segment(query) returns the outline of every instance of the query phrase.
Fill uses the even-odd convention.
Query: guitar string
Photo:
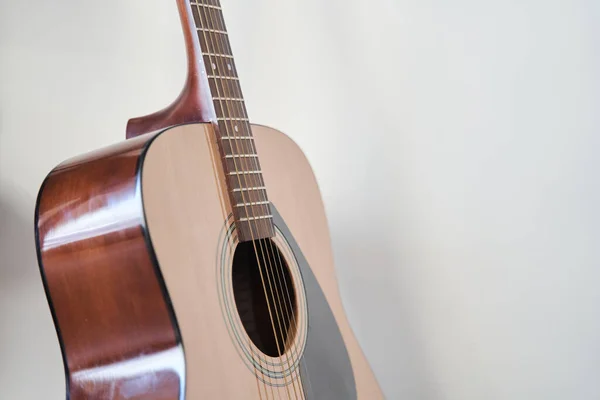
[[[268,240],[258,239],[259,244],[263,258],[266,258],[269,269],[265,271],[271,295],[273,295],[274,277],[272,261],[274,262],[274,258],[269,255],[267,244]],[[236,85],[230,80],[220,80],[223,84],[223,88],[215,88],[225,94],[225,99],[242,99],[241,90],[238,83],[237,87],[239,94],[232,95],[231,87]],[[274,305],[279,332],[282,338],[284,337],[282,324],[283,314],[283,308],[281,305],[281,298],[277,293]],[[212,17],[213,13],[209,10],[212,28],[225,32],[226,28],[222,13],[215,12],[215,19],[219,18],[220,27],[216,24]],[[247,113],[242,102],[234,100],[226,100],[229,108],[230,103],[234,104],[233,109],[238,112],[240,117],[247,117]],[[254,187],[261,187],[265,185],[261,174],[248,174],[254,178],[247,178],[252,180]],[[222,71],[231,71],[236,77],[235,63],[231,59],[226,69],[222,58],[219,59]],[[219,50],[231,49],[226,36],[219,34],[218,37],[222,48]],[[275,227],[269,225],[267,219],[254,220],[258,224],[262,223],[266,232]],[[279,340],[275,337],[279,353],[283,357],[285,348],[279,344]],[[248,157],[241,157],[241,163],[248,171]],[[298,395],[295,380],[292,379],[292,385],[294,389],[294,396],[297,400]],[[236,148],[243,147],[247,150],[245,144],[254,142],[251,140],[243,140],[244,145],[238,146],[239,142],[236,142]],[[246,132],[251,138],[251,126],[245,121]],[[260,167],[255,157],[254,160],[254,171],[260,171]],[[284,374],[284,380],[289,398],[290,396],[287,380]],[[254,213],[254,206],[252,203],[252,198],[250,198],[250,207]],[[267,206],[265,215],[271,215]],[[291,371],[291,366],[288,359],[288,367]],[[261,206],[261,211],[265,211],[265,207]],[[235,124],[236,127],[243,124]],[[251,153],[243,151],[247,155]],[[275,285],[275,293],[278,289]],[[247,176],[245,173],[244,177],[246,180]],[[282,357],[283,361],[287,359]],[[263,256],[267,253],[266,257]]]
[[[271,250],[273,261],[275,264],[277,261],[275,258],[275,252],[273,249],[273,245],[272,241],[268,240],[262,240],[266,243],[264,243],[264,249],[262,245],[262,244],[259,239],[258,241],[260,245],[263,255],[263,259],[264,257],[265,247],[268,255],[268,250],[267,243],[269,243]],[[279,301],[279,311],[281,311],[283,317],[284,311],[283,313],[283,308],[281,305],[281,297],[277,293],[277,297]],[[269,274],[268,276],[268,271],[266,271],[269,282],[270,287],[272,293],[273,291],[272,287],[273,283],[271,281]],[[289,320],[290,322],[288,305],[286,303],[285,311],[287,315],[288,321],[289,324]],[[279,262],[279,268],[282,272],[282,263],[280,254],[278,254]],[[288,300],[291,304],[291,300],[289,296],[289,290],[287,287],[287,282],[284,280],[286,288],[288,291],[287,296]],[[296,327],[297,325],[294,314],[292,312],[293,319],[294,319],[293,323],[294,325],[292,326]],[[281,276],[278,274],[279,287],[281,288]],[[280,331],[283,337],[283,335],[281,325],[281,323],[278,316]],[[232,98],[231,96],[227,96],[227,93],[225,93],[225,89],[223,89],[223,93],[226,94],[225,99]],[[269,263],[270,264],[271,256],[268,256],[267,259]],[[225,100],[227,105],[228,110],[229,112],[229,105],[227,100]],[[259,161],[255,159],[255,166],[257,166],[258,162]],[[282,353],[278,343],[277,342],[279,352]],[[237,170],[237,163],[234,162],[235,167]],[[295,385],[295,381],[293,381],[294,385],[294,389],[296,390]],[[246,174],[244,174],[244,180],[246,180]],[[250,144],[253,145],[253,141],[250,141]],[[251,203],[249,207],[254,207]],[[256,168],[255,170],[260,170],[260,168]],[[271,275],[275,275],[272,272],[271,270]],[[224,27],[224,21],[222,21],[223,25]],[[236,139],[236,148],[237,146],[237,141]],[[271,264],[270,267],[272,271],[272,267]],[[278,313],[278,311],[276,308],[276,313]],[[212,65],[212,59],[211,61],[211,67]],[[246,141],[242,142],[246,144]],[[276,291],[278,291],[277,288],[276,286]],[[268,228],[268,223],[267,225],[267,230]],[[210,18],[211,18],[212,21],[212,15]],[[222,100],[220,103],[221,103],[222,106]],[[295,341],[292,342],[295,344]],[[275,278],[273,278],[274,282]],[[244,157],[241,158],[245,159]],[[215,28],[215,26],[212,27]],[[241,105],[240,108],[242,108]],[[253,208],[252,211],[254,211]],[[211,58],[210,56],[209,59]],[[239,181],[239,176],[238,179]],[[268,212],[268,207],[267,210]],[[246,211],[247,213],[247,208]],[[301,392],[302,394],[302,389]]]
[[[240,191],[241,198],[244,205],[244,210],[249,222],[247,229],[249,230],[259,270],[263,270],[262,269],[253,229],[250,222],[251,212],[248,212],[246,197],[247,195]],[[241,178],[240,170],[234,158],[233,160],[234,168],[239,187],[243,189],[242,178],[245,182],[245,176]],[[265,375],[263,371],[268,370],[268,363],[260,353],[256,353],[261,362],[261,375]],[[231,135],[227,130],[227,121],[223,119],[224,127],[223,132],[217,121],[217,128],[221,136],[225,134],[229,137]],[[275,397],[271,375],[267,374],[266,380],[270,383],[268,384],[272,396]],[[227,109],[227,105],[223,106],[223,101],[219,99],[219,103],[223,111]],[[234,147],[230,138],[228,140],[231,151],[234,152]],[[241,225],[238,229],[238,243],[242,232],[242,228]],[[273,326],[273,319],[272,312],[269,307],[269,316]],[[231,176],[227,173],[228,169],[226,167],[225,169],[227,177],[228,182]],[[208,56],[211,66],[213,65],[212,57]],[[248,335],[248,343],[251,349],[250,337]],[[266,287],[263,282],[263,289],[266,294]],[[217,92],[217,96],[222,97],[221,93]],[[263,361],[267,366],[262,365]],[[266,383],[263,379],[263,382],[266,386]],[[251,358],[255,358],[253,354]],[[265,393],[267,390],[265,385],[265,387]],[[220,141],[224,140],[219,138]]]
[[[273,282],[275,279],[273,269],[277,270],[277,280],[278,286],[275,285],[276,296],[279,304],[279,310],[283,319],[287,319],[288,332],[295,329],[299,335],[295,314],[291,311],[292,303],[287,282],[283,276],[284,267],[280,252],[275,252],[273,241],[268,239],[258,239],[263,241],[266,249],[268,261],[272,259],[275,267],[270,270],[273,276]],[[295,397],[297,398],[299,390],[301,398],[305,396],[304,389],[301,384],[300,365],[295,368],[289,361],[289,356],[281,354],[288,360],[288,366],[291,376],[297,369],[298,383],[299,389],[296,385],[296,379],[292,380]],[[227,93],[227,98],[243,98],[239,84],[237,84],[237,91],[229,89],[236,86],[234,83],[229,83],[225,82],[224,85],[227,89],[222,90]],[[256,150],[254,140],[244,140],[245,151],[249,149],[245,145],[249,142],[250,151],[243,154],[259,154]],[[243,102],[235,102],[236,108],[242,116],[248,115]],[[291,354],[295,354],[300,355],[296,344],[295,336],[291,341]],[[264,181],[262,175],[256,175],[259,177],[254,179],[255,187],[264,186]],[[249,157],[254,160],[253,165],[255,171],[261,171],[258,157]],[[272,215],[269,205],[259,205],[268,215]],[[228,66],[236,77],[237,71],[233,61]],[[225,23],[221,12],[221,29],[226,32]],[[251,133],[251,127],[248,121],[246,122],[248,133]],[[268,231],[269,225],[266,219],[263,223]],[[282,280],[285,284],[285,294],[283,290]],[[214,26],[213,28],[217,29],[220,27]],[[287,296],[287,304],[285,299]],[[281,333],[283,337],[283,329]],[[292,316],[290,319],[290,312]]]
[[[255,377],[257,384],[257,388],[260,400],[262,400],[262,397],[259,380],[260,381],[258,372],[254,363],[252,363],[255,371]],[[199,18],[200,22],[202,18],[202,10],[206,10],[206,7],[198,2],[195,3]],[[266,362],[262,358],[260,354],[258,354],[258,361],[261,369],[267,368],[262,364]],[[205,31],[201,31],[203,37],[207,48],[209,44]],[[262,379],[265,395],[268,399],[267,385],[264,379],[263,381]],[[274,398],[272,382],[271,384],[270,380],[270,376],[267,376],[271,390],[272,397]],[[250,229],[251,236],[254,244],[254,241],[252,229]],[[251,349],[250,339],[248,335],[248,345]],[[237,173],[237,166],[234,159],[234,166]],[[260,262],[257,256],[257,261],[260,269]],[[208,57],[212,64],[211,56],[207,54]],[[245,204],[245,200],[242,192],[242,199]],[[238,180],[241,188],[241,181],[239,181],[239,173],[238,176]],[[256,360],[252,354],[251,357],[255,362]],[[222,102],[220,101],[218,102],[221,103],[221,108],[223,111]],[[206,53],[210,53],[208,47]],[[220,149],[223,144],[219,143]],[[217,122],[217,133],[219,128]],[[254,246],[255,250],[256,253],[256,246]],[[221,134],[216,136],[222,136]],[[199,35],[199,32],[196,33]],[[230,145],[231,148],[231,142]]]
[[[294,317],[294,322],[290,316],[290,310],[292,302],[286,280],[283,276],[284,272],[283,264],[280,253],[276,251],[272,240],[266,239],[260,239],[264,244],[267,255],[267,259],[272,260],[272,268],[271,273],[273,277],[273,283],[278,301],[280,314],[286,326],[288,327],[287,332],[297,329],[297,325]],[[301,378],[298,372],[297,378],[293,378],[292,382],[296,399],[299,391],[300,395],[298,396],[302,398]],[[245,148],[246,154],[259,154],[256,150],[254,141],[248,140],[243,143],[250,143]],[[296,360],[290,360],[286,354],[287,365],[291,375],[294,376],[295,372],[299,366],[295,367],[292,363]],[[293,355],[299,355],[298,347],[295,340],[291,340],[290,353]],[[260,170],[259,161],[254,158],[254,170]],[[268,205],[259,205],[269,214],[271,213]],[[243,109],[243,103],[240,103],[238,107],[242,114],[246,112]],[[257,183],[255,178],[255,186],[264,185],[260,180]],[[268,223],[263,221],[263,225],[266,225],[265,229],[269,229]],[[234,90],[226,89],[231,93],[237,95]],[[282,283],[285,282],[285,291]],[[299,380],[298,385],[296,385],[296,380]],[[274,269],[277,273],[272,272]],[[231,86],[226,84],[228,88]],[[248,129],[252,129],[249,125]]]
[[[265,247],[270,247],[270,251],[273,258],[274,263],[277,268],[277,278],[279,289],[276,286],[276,291],[279,292],[280,288],[283,298],[284,292],[282,282],[283,281],[285,285],[285,295],[287,298],[287,303],[285,299],[279,303],[286,305],[280,309],[280,310],[284,318],[287,318],[287,322],[288,330],[296,330],[297,334],[299,334],[299,328],[294,311],[292,309],[292,302],[287,282],[283,276],[284,264],[281,258],[281,253],[275,251],[273,241],[271,240],[264,240],[265,244]],[[301,366],[301,362],[299,357],[297,369],[300,391],[305,397],[304,389],[302,386],[302,379],[300,374]],[[300,352],[298,349],[295,338],[292,339],[291,353],[300,356]],[[259,154],[257,153],[254,140],[244,141],[244,143],[249,142],[250,150],[255,154]],[[247,115],[244,103],[240,103],[239,107],[242,111],[241,115]],[[260,170],[259,162],[257,158],[254,158],[254,162],[255,170]],[[225,28],[225,23],[221,12],[221,19],[222,27]],[[269,205],[260,206],[265,207],[268,214],[270,214]],[[238,98],[242,99],[241,89]],[[250,131],[251,128],[248,121],[248,130]],[[235,63],[231,63],[233,67],[235,70]],[[237,75],[237,70],[233,72]],[[227,83],[226,87],[230,87]],[[227,96],[231,98],[235,96]],[[275,254],[277,254],[277,258],[275,258]],[[293,381],[295,389],[295,381]],[[223,29],[224,32],[227,29]],[[279,299],[279,293],[277,295]],[[267,253],[269,252],[267,248]],[[290,365],[290,370],[292,369]]]
[[[245,213],[247,219],[251,237],[259,269],[261,280],[269,314],[271,320],[271,324],[277,348],[279,353],[281,352],[274,321],[271,305],[268,300],[269,296],[268,296],[265,282],[263,274],[263,269],[261,266],[260,259],[256,243],[258,241],[262,253],[263,263],[265,266],[265,273],[267,273],[265,257],[260,240],[255,240],[253,231],[252,222],[257,220],[252,206],[250,201],[250,213],[248,210],[248,202],[246,202],[246,197],[242,189],[240,192]],[[228,113],[231,115],[229,104],[228,97],[223,95],[219,89],[217,78],[213,78],[215,81],[215,86],[221,107],[221,111],[223,111],[223,101]],[[245,170],[240,171],[237,166],[236,157],[232,157],[232,159],[240,188],[243,189],[244,187],[241,182],[240,176],[242,176],[247,188],[247,174]],[[213,50],[212,54],[226,54],[219,47],[214,45],[213,35],[206,35],[203,30],[203,35],[206,41],[207,36],[210,36],[210,41],[213,46]],[[217,74],[218,69],[216,68],[218,60],[217,57],[208,56],[213,72],[213,76],[222,76]],[[230,145],[230,149],[233,150],[231,136],[234,135],[234,141],[236,149],[238,149],[238,140],[236,135],[235,137],[235,132],[228,132],[228,140]],[[203,7],[204,17],[208,24],[209,18],[214,25],[214,22],[210,13],[209,7]],[[228,122],[233,125],[232,121],[227,121],[227,118],[222,118],[226,129],[228,124]],[[273,386],[268,373],[271,389],[273,393]],[[214,5],[220,7],[218,0],[216,0]],[[286,388],[289,398],[289,389],[286,381]],[[269,287],[271,282],[269,278]],[[208,40],[206,44],[208,47]],[[209,16],[207,19],[207,13]],[[215,58],[214,63],[213,58]]]
[[[287,282],[283,276],[284,264],[281,258],[281,253],[275,251],[273,241],[271,240],[264,240],[269,245],[274,262],[277,268],[277,281],[283,297],[284,292],[282,282],[283,281],[285,285],[285,295],[287,298],[287,303],[285,299],[279,303],[285,304],[285,314],[284,318],[287,317],[288,327],[298,332],[299,327],[297,323],[295,314],[292,309],[292,302]],[[292,354],[301,355],[297,348],[296,340],[292,340]],[[250,139],[250,150],[255,154],[259,154],[256,150],[254,141]],[[259,162],[257,158],[254,158],[255,170],[260,170]],[[302,388],[300,372],[299,371],[302,366],[298,365],[298,373],[301,389]],[[264,205],[267,211],[270,215],[269,205]],[[240,108],[245,108],[244,103],[240,103]],[[248,121],[248,130],[252,129],[251,128]],[[284,310],[281,308],[282,315],[284,314]],[[233,68],[235,68],[235,64],[232,62]],[[240,89],[240,96],[237,98],[242,98]],[[248,115],[244,111],[242,114]],[[277,259],[275,259],[275,254],[277,254]],[[234,72],[237,76],[237,71]],[[222,21],[224,27],[224,21]],[[265,242],[265,248],[267,245]],[[290,319],[290,313],[292,317]],[[279,298],[279,293],[277,295]]]
[[[261,243],[261,247],[267,254],[267,258],[270,270],[267,273],[270,289],[275,288],[275,296],[277,300],[278,311],[278,316],[280,332],[283,338],[283,331],[289,332],[289,315],[288,318],[287,331],[285,327],[286,316],[288,307],[285,301],[280,275],[277,269],[277,261],[271,240],[267,239],[258,239]],[[292,385],[294,389],[295,398],[298,398],[298,392],[303,393],[296,383],[296,379],[294,376],[294,367],[287,354],[282,354],[281,357],[288,365],[288,369],[292,378]],[[245,140],[243,145],[244,149],[244,154],[258,154],[254,148],[252,140]],[[256,187],[264,185],[262,177],[253,178],[253,185]],[[251,205],[251,207],[255,207],[259,206],[264,209],[261,211],[266,215],[270,215],[270,210],[267,205]],[[225,84],[227,88],[223,92],[236,95],[235,90],[230,89],[230,84]],[[263,225],[266,230],[270,228],[268,222],[264,219],[257,222]],[[260,170],[260,164],[256,160],[253,164],[253,170]],[[244,113],[242,104],[236,103],[241,104],[235,108],[243,115]],[[297,353],[296,349],[291,348],[293,354]],[[245,145],[249,142],[250,149]],[[248,164],[245,160],[244,163],[247,168]],[[273,271],[277,271],[276,275]]]
[[[286,314],[288,318],[288,325],[292,327],[296,331],[296,335],[300,335],[300,326],[299,326],[296,318],[296,314],[292,308],[292,301],[290,298],[288,287],[287,280],[283,279],[284,284],[288,301],[286,304]],[[298,357],[298,375],[300,380],[302,392],[305,399],[306,399],[306,389],[302,382],[303,382],[301,372],[302,366],[302,358],[296,348],[296,353]],[[281,268],[284,268],[284,263],[281,258],[281,252],[277,252],[277,254]],[[308,375],[308,369],[304,366],[309,383],[310,385],[310,378]],[[299,304],[298,295],[296,295],[296,300],[298,306]],[[291,315],[291,323],[290,320],[290,313]],[[289,310],[287,306],[287,305],[289,305]],[[294,339],[294,344],[296,341]],[[308,330],[308,324],[307,327]]]

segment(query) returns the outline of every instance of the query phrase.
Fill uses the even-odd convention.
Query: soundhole
[[[262,239],[238,244],[234,254],[232,270],[232,280],[235,303],[244,328],[254,345],[264,353],[272,357],[281,356],[287,350],[289,343],[293,342],[295,334],[296,308],[296,294],[294,290],[293,283],[287,263],[274,242],[269,239]]]

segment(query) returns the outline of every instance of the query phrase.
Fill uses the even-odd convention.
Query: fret
[[[254,171],[258,171],[261,169],[259,163],[258,157],[256,154],[252,155],[247,154],[246,151],[251,149],[238,149],[241,151],[237,152],[225,153],[224,161],[229,171],[244,171],[249,172]]]
[[[238,219],[240,221],[251,221],[255,218],[259,220],[268,218],[268,216],[272,215],[270,207],[267,203],[267,205],[256,206],[252,207],[234,207],[234,214]],[[261,223],[265,222],[258,222],[259,226]]]
[[[205,4],[201,4],[196,2],[191,1],[190,3],[192,6],[199,7],[216,10],[221,11],[223,10],[220,7],[212,5]]]
[[[194,1],[190,1],[190,4],[193,6],[209,8],[214,9],[221,11],[222,10],[218,5],[206,4],[201,3]]]
[[[235,107],[233,110],[230,106],[236,104],[239,106],[239,103],[230,103],[214,102],[215,106],[221,104],[225,104],[225,108],[229,115],[222,118],[217,118],[218,125],[222,130],[227,131],[229,135],[236,136],[246,136],[250,135],[249,122],[243,120],[248,118],[243,111],[245,111],[239,107]],[[239,117],[233,116],[234,112],[242,115]],[[229,132],[229,130],[233,130],[233,132]]]
[[[248,171],[232,171],[227,174],[231,176],[236,176],[236,175],[240,176],[247,175],[261,174],[262,172],[259,170],[252,170]]]
[[[251,200],[247,198],[238,202],[234,202],[233,210],[235,214],[239,217],[245,217],[255,215],[271,215],[270,202],[266,197],[260,199],[253,199]],[[250,206],[249,204],[254,204],[258,204]]]
[[[220,139],[223,140],[251,140],[254,138],[251,136],[221,136]]]
[[[240,192],[232,192],[233,204],[237,204],[247,202],[254,202],[267,201],[268,197],[266,192],[264,189],[260,191],[251,191],[242,193]]]
[[[234,59],[233,55],[221,53],[217,51],[203,51],[202,54],[204,57],[204,62],[216,61],[226,63],[222,65],[224,66],[230,65],[226,69],[233,72],[233,63]],[[220,50],[219,48],[214,50]],[[230,75],[233,76],[235,75]]]
[[[208,28],[197,28],[198,31],[213,33],[216,33],[226,35],[227,33],[227,32],[216,29]]]
[[[250,192],[252,193],[242,196],[238,193],[239,194],[233,194],[232,199],[233,197],[233,204],[237,204],[251,202],[259,202],[268,200],[266,193],[261,194],[254,192]],[[237,210],[240,214],[243,213],[243,210]],[[268,207],[268,205],[263,205],[262,208]]]
[[[254,205],[250,205],[247,203],[238,203],[240,204],[233,207],[235,213],[239,218],[250,217],[257,217],[262,216],[271,215],[270,203],[268,200],[263,202],[255,202],[261,204]]]
[[[196,3],[201,6],[213,6],[220,7],[220,3],[219,0],[190,0],[191,2]]]
[[[243,222],[244,221],[250,221],[264,219],[273,218],[273,216],[271,215],[264,215],[262,216],[247,217],[241,218],[239,220]]]
[[[239,81],[239,78],[235,76],[227,76],[211,75],[207,75],[208,78],[217,79],[225,79],[230,80]]]
[[[236,204],[235,207],[244,207],[249,206],[251,207],[261,205],[266,205],[271,203],[268,201],[259,201],[259,202],[241,203]]]
[[[216,53],[206,52],[202,54],[209,57],[218,58],[224,58],[229,60],[233,60],[235,58],[231,55],[223,54]]]
[[[229,154],[224,157],[230,159],[237,158],[256,158],[259,156],[256,154]]]
[[[259,185],[264,187],[264,181],[261,174],[254,174],[252,175],[237,175],[231,176],[230,174],[227,178],[230,185],[232,189],[236,189],[241,187]],[[253,195],[248,195],[244,193],[238,193],[241,200],[235,201],[238,202],[249,200],[253,201],[260,200],[265,200],[266,195],[255,191]],[[236,195],[232,193],[234,196]]]
[[[236,192],[232,192],[233,204],[237,204],[247,202],[254,202],[267,201],[268,199],[266,189],[262,189],[258,191],[252,191]]]
[[[195,23],[197,28],[202,28],[213,29],[219,31],[226,31],[225,25],[223,19],[219,15],[219,10],[210,8],[201,8],[197,7],[192,9]]]
[[[209,79],[209,84],[214,101],[237,101],[242,102],[244,101],[243,96],[239,87],[238,81],[214,81]],[[240,106],[242,105],[236,103],[235,106],[239,108],[244,108]],[[247,117],[242,112],[242,117]],[[232,117],[238,117],[237,115],[235,116],[232,115]],[[216,116],[221,117],[221,114]]]
[[[213,100],[218,101],[243,101],[245,100],[240,98],[226,97],[213,97]]]
[[[233,87],[236,83],[233,81],[226,81],[224,84],[223,81],[217,82],[213,82],[213,80],[209,80],[209,85],[211,89],[211,93],[214,93],[213,100],[230,101],[244,101],[241,92],[240,88]]]
[[[262,179],[262,173],[260,169],[255,169],[258,167],[255,165],[241,165],[240,163],[236,163],[236,165],[232,165],[228,169],[227,175],[233,185],[231,189],[235,189],[239,187],[247,186],[246,183],[250,182],[254,186],[263,186]],[[233,164],[233,160],[228,160]]]
[[[225,141],[221,141],[222,150],[224,155],[231,154],[247,154],[256,153],[255,149],[255,145],[252,136],[248,136],[248,139],[244,140],[232,141],[229,140]]]
[[[264,186],[259,186],[257,187],[253,187],[237,188],[232,191],[234,192],[238,192],[251,191],[255,191],[266,190],[266,187]]]
[[[244,183],[249,180],[256,181],[262,181],[262,175],[260,174],[260,167],[259,162],[257,157],[252,158],[246,157],[238,158],[227,158],[224,160],[226,165],[227,171],[235,171],[239,173],[231,175],[234,180],[234,184],[236,183],[235,179],[238,177],[235,175],[241,175]],[[262,184],[262,182],[252,182],[254,186],[254,184]],[[233,187],[237,187],[241,185],[236,185]],[[255,171],[259,171],[258,173],[253,172]]]

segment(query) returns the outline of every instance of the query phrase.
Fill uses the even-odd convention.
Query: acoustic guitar
[[[36,245],[41,274],[62,351],[68,399],[328,399],[381,399],[382,393],[345,316],[336,281],[327,222],[317,182],[304,155],[294,142],[277,130],[249,122],[219,0],[177,0],[188,58],[188,77],[182,93],[172,105],[152,115],[129,120],[125,142],[63,162],[50,172],[39,191],[35,214]]]

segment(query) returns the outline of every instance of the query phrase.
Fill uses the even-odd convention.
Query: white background
[[[286,131],[304,149],[316,172],[327,208],[342,295],[351,323],[389,399],[540,399],[600,399],[600,337],[600,160],[600,2],[581,0],[222,0],[251,119]],[[184,50],[174,0],[29,1],[0,0],[0,399],[64,399],[64,380],[59,348],[36,265],[33,237],[34,196],[46,172],[65,158],[122,140],[127,118],[159,110],[177,95],[185,75]]]

